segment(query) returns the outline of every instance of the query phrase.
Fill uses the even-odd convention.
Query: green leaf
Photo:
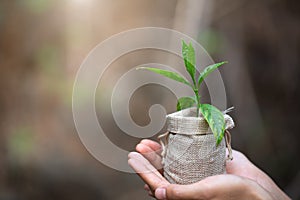
[[[210,65],[205,68],[200,74],[198,80],[198,88],[200,85],[207,76],[216,69],[222,65],[227,63],[229,62],[226,61],[222,62]]]
[[[190,75],[193,81],[193,82],[195,86],[195,71],[196,73],[195,64],[195,51],[191,43],[190,42],[188,46],[185,42],[185,41],[182,40],[182,56],[183,56],[186,69]]]
[[[190,83],[184,78],[180,75],[178,73],[169,71],[156,68],[146,67],[139,67],[136,69],[145,69],[156,73],[162,75],[166,77],[174,80],[185,84],[191,87],[192,87]]]
[[[177,106],[177,111],[192,107],[196,102],[195,98],[189,97],[182,97],[178,99]]]
[[[222,140],[224,136],[225,126],[225,121],[223,113],[220,110],[213,106],[209,104],[201,104],[200,109],[201,112],[203,116],[209,125],[209,126],[213,133],[216,140],[216,141],[217,146]]]

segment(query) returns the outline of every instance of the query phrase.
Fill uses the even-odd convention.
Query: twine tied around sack
[[[231,135],[229,131],[227,130],[225,130],[225,138],[226,146],[228,150],[228,154],[227,159],[229,160],[233,160],[232,152],[231,141]]]

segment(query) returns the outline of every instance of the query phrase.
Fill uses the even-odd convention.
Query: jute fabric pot
[[[207,123],[203,117],[196,117],[196,108],[190,108],[167,115],[168,132],[165,144],[164,142],[162,154],[163,158],[164,176],[169,182],[179,184],[190,184],[201,180],[209,176],[225,173],[226,149],[225,140],[223,139],[220,144],[216,147],[216,141]],[[234,123],[230,115],[224,114],[226,125],[226,129],[230,129],[234,127]]]

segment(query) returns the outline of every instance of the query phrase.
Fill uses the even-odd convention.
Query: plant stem
[[[198,88],[194,88],[193,90],[195,94],[197,104],[197,108],[196,113],[197,111],[197,117],[199,117],[199,113],[200,103],[200,97],[198,92]]]

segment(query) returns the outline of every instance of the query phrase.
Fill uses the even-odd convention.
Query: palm
[[[245,182],[253,188],[258,191],[258,194],[265,195],[264,198],[270,197],[268,193],[272,193],[284,199],[289,199],[276,185],[268,176],[254,165],[241,153],[237,151],[233,151],[234,160],[226,162],[226,175],[211,176],[199,182],[189,185],[174,185],[169,183],[162,175],[163,171],[161,161],[161,145],[156,142],[149,140],[142,140],[136,147],[137,152],[130,153],[128,163],[146,183],[145,187],[152,196],[157,188],[167,187],[176,188],[176,195],[181,194],[182,196],[178,199],[185,199],[194,198],[196,196],[200,198],[200,194],[205,194],[206,196],[202,199],[208,199],[207,195],[222,197],[226,198],[233,194],[245,195],[244,188],[242,186]],[[245,196],[234,196],[238,199],[243,199]],[[236,190],[236,193],[232,192]]]

